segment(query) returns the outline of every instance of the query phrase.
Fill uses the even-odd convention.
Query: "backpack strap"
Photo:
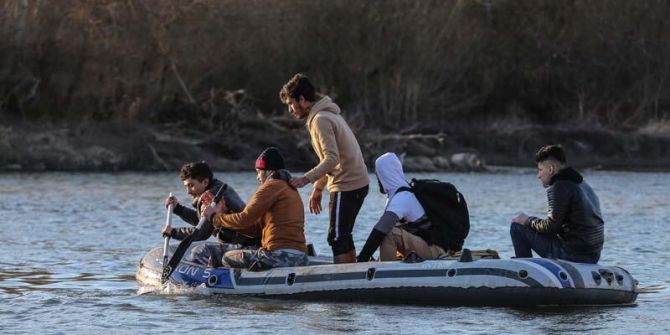
[[[430,226],[430,222],[427,216],[427,214],[424,214],[423,216],[416,221],[411,222],[407,222],[407,224],[411,224],[418,227],[424,225]],[[401,192],[409,192],[414,193],[414,190],[410,187],[409,187],[404,186],[397,189],[395,194],[397,194]],[[421,206],[420,202],[419,203]]]
[[[387,201],[391,202],[389,201],[398,194],[402,192],[413,192],[412,188],[404,186],[397,189],[394,194],[389,196],[389,200]],[[388,206],[388,202],[387,204],[386,206]],[[385,208],[386,211],[386,207]]]
[[[404,186],[402,187],[401,187],[396,190],[396,194],[400,192],[406,192],[404,191],[411,192],[413,193],[413,190],[409,187]]]

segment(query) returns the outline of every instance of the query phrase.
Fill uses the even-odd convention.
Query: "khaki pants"
[[[401,228],[395,227],[385,238],[382,243],[380,253],[380,261],[392,261],[396,260],[396,253],[400,253],[403,257],[408,255],[412,251],[422,258],[428,260],[437,259],[446,254],[442,248],[436,245],[428,245],[428,243],[418,236],[412,234]]]

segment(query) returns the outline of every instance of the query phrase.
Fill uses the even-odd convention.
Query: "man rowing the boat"
[[[563,148],[558,145],[549,145],[540,149],[536,155],[538,171],[537,177],[547,189],[548,207],[547,219],[531,217],[523,213],[514,218],[511,225],[510,232],[515,252],[517,258],[531,258],[533,249],[540,257],[563,259],[576,262],[587,263],[597,263],[604,243],[604,226],[598,197],[588,184],[584,181],[582,175],[572,168],[567,166]]]
[[[198,224],[202,207],[207,204],[205,199],[209,199],[223,187],[223,198],[228,206],[227,213],[237,213],[244,209],[245,204],[232,187],[215,178],[208,164],[204,161],[184,164],[180,171],[180,176],[186,191],[191,197],[193,209],[181,205],[175,196],[166,198],[165,207],[172,205],[173,213],[194,227]],[[236,249],[245,248],[257,249],[260,241],[258,237],[260,233],[259,226],[252,226],[242,231],[237,231],[224,228],[215,229],[210,222],[206,222],[192,241],[199,241],[208,239],[210,235],[218,237],[218,243],[207,243],[195,247],[192,252],[192,257],[195,262],[202,264],[209,264],[213,266],[220,266],[219,261],[225,252]],[[197,230],[193,227],[174,228],[164,227],[162,232],[164,236],[168,236],[178,240],[182,240]]]

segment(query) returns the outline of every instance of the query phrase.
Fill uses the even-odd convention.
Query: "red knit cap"
[[[278,148],[273,147],[269,147],[263,151],[257,159],[255,163],[255,168],[259,170],[279,170],[285,168],[284,164],[284,160],[282,155]]]

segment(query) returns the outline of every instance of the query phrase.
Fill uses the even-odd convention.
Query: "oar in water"
[[[170,276],[176,268],[186,251],[190,246],[195,236],[199,234],[200,230],[203,225],[208,219],[205,217],[201,217],[198,224],[193,231],[193,232],[183,239],[175,251],[170,260],[166,265],[164,262],[163,270],[161,278],[161,283],[164,284],[168,280]],[[214,207],[222,197],[227,186],[225,183],[218,191],[214,197],[213,201],[211,202],[210,207]]]
[[[170,236],[168,235],[164,237],[163,259],[163,265],[165,268],[165,266],[168,262],[168,252]],[[172,216],[171,216],[173,208],[172,204],[170,204],[167,208],[167,216],[165,225],[164,230],[170,230],[171,226]],[[172,192],[169,193],[169,198],[172,198],[173,196]]]

